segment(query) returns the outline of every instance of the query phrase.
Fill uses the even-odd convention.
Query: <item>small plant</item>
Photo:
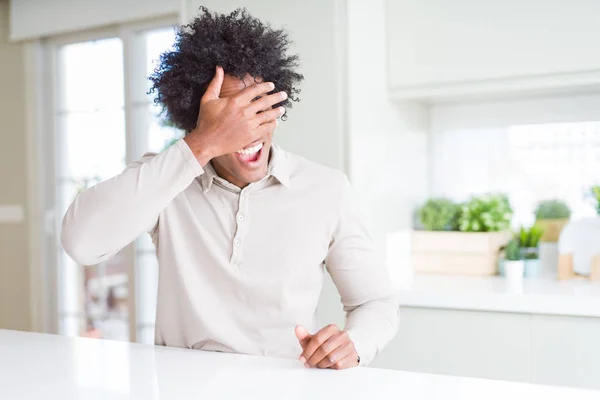
[[[552,200],[547,200],[540,202],[536,208],[535,212],[536,220],[555,219],[567,219],[570,217],[571,213],[570,209],[567,204],[563,201],[556,199]]]
[[[536,225],[535,225],[528,229],[521,226],[519,233],[519,243],[521,247],[529,248],[538,247],[541,238],[544,232],[542,228]]]
[[[521,260],[521,250],[518,239],[514,238],[506,245],[505,250],[505,260],[510,261],[516,261]]]
[[[591,194],[593,195],[596,205],[596,211],[599,216],[600,214],[600,185],[596,185],[591,187]]]
[[[424,229],[431,231],[454,231],[458,230],[458,219],[460,211],[460,206],[451,200],[446,198],[431,198],[419,210],[419,219]]]
[[[513,213],[507,196],[502,194],[489,194],[473,198],[463,205],[459,219],[459,230],[465,232],[490,232],[501,231],[509,229]]]
[[[519,245],[524,253],[524,259],[538,259],[539,257],[538,249],[539,243],[543,235],[544,231],[540,226],[535,225],[528,229],[527,229],[522,226],[518,234],[518,239]]]

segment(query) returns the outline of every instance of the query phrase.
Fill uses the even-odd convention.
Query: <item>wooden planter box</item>
[[[494,275],[497,271],[499,249],[508,243],[513,236],[511,231],[482,233],[472,232],[414,231],[412,239],[412,257],[415,273],[459,274],[464,275]]]

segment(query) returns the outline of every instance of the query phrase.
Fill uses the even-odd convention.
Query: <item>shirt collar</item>
[[[284,186],[288,188],[290,187],[290,177],[291,173],[290,168],[290,161],[286,152],[278,146],[272,143],[271,148],[271,158],[268,169],[268,175],[272,175],[274,177]]]
[[[288,188],[290,187],[290,162],[286,152],[274,144],[271,144],[271,157],[269,162],[266,179],[267,179],[271,176],[275,178],[279,183]],[[227,186],[232,186],[232,189],[240,189],[219,177],[210,162],[204,166],[204,172],[200,178],[203,190],[203,193],[206,193],[211,189],[213,182],[217,179],[221,180],[221,183]]]

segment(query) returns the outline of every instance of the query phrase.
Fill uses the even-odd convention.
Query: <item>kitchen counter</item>
[[[416,307],[518,313],[594,317],[600,317],[600,283],[582,279],[576,279],[565,281],[559,281],[555,278],[532,278],[524,279],[522,286],[510,286],[505,278],[497,276],[483,277],[475,277],[428,275],[416,275],[410,283],[404,285],[400,291],[399,298],[401,307]]]
[[[600,399],[600,391],[595,391],[470,378],[454,377],[368,368],[358,368],[342,371],[306,369],[294,360],[259,357],[150,346],[94,339],[75,338],[0,330],[0,399],[37,399],[52,400],[83,399],[87,400],[136,399],[142,400],[161,399],[304,399],[364,399],[399,398],[415,400],[535,399],[544,400],[574,399],[583,400]]]

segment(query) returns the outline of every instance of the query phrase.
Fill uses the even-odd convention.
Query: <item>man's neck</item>
[[[216,174],[221,178],[236,186],[241,189],[243,189],[250,184],[242,181],[236,177],[224,168],[218,163],[214,163],[211,159],[210,163]],[[272,162],[272,158],[273,152],[269,150],[268,159],[268,166]]]
[[[250,184],[249,183],[241,181],[228,171],[220,166],[218,163],[213,163],[211,159],[211,164],[215,172],[219,177],[242,189]]]

